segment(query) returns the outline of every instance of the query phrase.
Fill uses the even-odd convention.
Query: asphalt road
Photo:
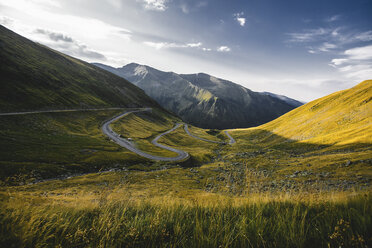
[[[158,140],[164,135],[168,134],[173,131],[180,127],[183,123],[177,123],[175,127],[157,136],[152,142],[155,146],[174,152],[179,155],[175,157],[164,157],[152,155],[142,151],[136,148],[131,142],[124,138],[122,138],[115,132],[111,129],[110,124],[115,121],[131,113],[147,111],[151,111],[151,108],[144,108],[140,109],[130,110],[118,115],[103,123],[102,128],[102,132],[119,145],[143,157],[154,160],[163,161],[180,161],[185,159],[189,157],[189,154],[185,151],[166,146],[158,143]],[[0,116],[25,115],[28,114],[51,113],[67,112],[88,111],[115,110],[124,109],[122,108],[94,108],[90,109],[77,109],[55,110],[32,111],[24,112],[18,112],[0,113]],[[187,134],[192,137],[201,140],[209,142],[216,143],[224,144],[225,142],[214,141],[198,137],[190,133],[189,129],[187,124],[184,124],[184,129]],[[232,144],[236,142],[230,135],[227,130],[225,133],[229,138],[230,140],[229,144]]]
[[[93,108],[91,109],[75,109],[57,110],[49,110],[37,111],[19,112],[0,113],[0,116],[4,116],[19,115],[33,114],[46,113],[54,113],[65,112],[69,112],[88,111],[92,111],[111,110],[115,110],[124,109],[122,108]]]
[[[226,130],[225,133],[229,138],[230,139],[229,143],[230,145],[236,143],[235,139],[228,133],[228,130]]]
[[[216,141],[210,140],[196,136],[190,133],[190,132],[188,128],[188,124],[184,124],[184,129],[187,134],[192,137],[200,140],[208,142],[221,144],[225,144],[227,142]],[[229,137],[231,137],[230,135]]]
[[[102,132],[108,136],[108,137],[119,145],[143,157],[154,160],[163,161],[180,161],[185,159],[189,157],[189,155],[187,152],[173,148],[157,143],[157,142],[162,136],[167,134],[173,131],[178,128],[181,124],[179,123],[172,129],[157,136],[152,142],[155,146],[174,152],[179,155],[175,157],[164,157],[152,155],[142,151],[136,148],[131,142],[124,138],[122,138],[115,132],[111,129],[110,124],[115,121],[131,113],[146,111],[152,111],[149,107],[147,109],[143,109],[127,111],[105,122],[102,126]]]

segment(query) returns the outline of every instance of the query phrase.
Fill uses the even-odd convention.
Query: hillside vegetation
[[[113,143],[100,130],[103,122],[125,111],[125,109],[43,113],[0,117],[0,247],[361,247],[372,247],[371,185],[372,179],[371,81],[366,81],[351,89],[339,92],[304,105],[269,123],[254,128],[230,130],[237,143],[232,144],[212,143],[191,137],[181,127],[159,139],[159,143],[187,151],[191,158],[181,163],[150,161]],[[164,110],[140,90],[123,79],[90,65],[29,41],[5,29],[0,27],[0,71],[2,78],[0,96],[0,111],[15,111],[54,108],[68,108],[100,106],[138,106],[151,107],[153,111],[132,113],[114,122],[111,126],[117,132],[145,151],[172,157],[170,152],[154,148],[150,141],[157,135],[171,128],[182,120]],[[212,141],[224,141],[228,138],[222,130],[203,129],[188,125],[192,134]],[[208,102],[216,96],[200,90],[196,97]]]
[[[85,62],[55,51],[49,48],[33,42],[11,31],[0,25],[0,73],[1,77],[0,90],[0,112],[6,112],[32,110],[53,109],[81,108],[98,107],[160,107],[157,103],[146,95],[142,90],[120,77]]]
[[[295,140],[304,143],[310,143],[326,145],[341,145],[357,143],[372,145],[372,80],[367,80],[350,89],[337,92],[304,105],[282,116],[271,122],[256,128],[258,130],[264,130],[286,139]],[[272,139],[270,143],[281,142],[278,140]],[[271,139],[267,136],[263,141]]]
[[[372,180],[372,158],[371,154],[372,148],[372,80],[367,80],[350,89],[334,93],[330,95],[308,103],[268,123],[254,128],[230,130],[231,135],[237,140],[237,144],[224,150],[225,159],[229,159],[239,167],[249,166],[253,174],[263,172],[269,177],[264,177],[260,180],[252,177],[253,185],[259,185],[260,189],[269,190],[285,189],[296,187],[323,190],[359,188],[370,187]]]

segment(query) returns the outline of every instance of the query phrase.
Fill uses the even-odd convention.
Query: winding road
[[[178,154],[176,157],[165,157],[152,155],[145,152],[136,148],[134,144],[126,139],[120,137],[120,135],[115,132],[111,129],[110,124],[119,119],[131,113],[141,112],[146,111],[151,111],[151,108],[142,108],[140,109],[128,110],[106,121],[102,125],[102,132],[106,135],[112,140],[119,145],[143,157],[154,160],[163,161],[181,161],[186,159],[190,156],[188,153],[182,150],[177,149],[158,143],[158,140],[163,136],[172,132],[178,128],[183,124],[185,132],[190,136],[197,139],[208,142],[222,144],[226,144],[226,142],[216,141],[210,140],[196,136],[190,133],[188,128],[188,124],[178,123],[171,129],[159,135],[152,140],[152,144],[158,147],[174,152]],[[31,111],[25,112],[18,112],[0,113],[0,116],[25,115],[28,114],[51,113],[67,112],[90,111],[113,110],[118,110],[124,108],[93,108],[89,109],[76,109],[54,110]],[[230,140],[228,144],[232,144],[236,142],[232,136],[227,132],[229,131],[224,131]]]
[[[230,130],[226,130],[224,131],[227,136],[228,136],[230,140],[229,143],[230,145],[236,143],[235,139],[227,132]]]
[[[184,124],[184,129],[187,134],[192,137],[203,141],[214,143],[222,144],[226,144],[226,142],[216,141],[210,140],[196,136],[190,133],[189,129],[188,128],[188,124]],[[230,138],[231,140],[231,136],[228,135]]]
[[[47,110],[37,111],[19,112],[14,112],[4,113],[0,113],[0,116],[4,116],[21,115],[33,114],[46,113],[55,113],[66,112],[70,112],[89,111],[93,111],[112,110],[119,110],[124,108],[92,108],[90,109],[74,109],[56,110]]]
[[[118,120],[131,113],[141,112],[146,111],[151,111],[151,108],[140,109],[127,111],[123,113],[104,122],[102,126],[102,132],[108,136],[112,140],[121,146],[143,157],[154,160],[163,161],[179,161],[187,159],[190,155],[185,151],[166,146],[158,143],[158,140],[163,136],[172,132],[178,128],[183,124],[178,122],[175,127],[159,135],[152,140],[152,144],[158,147],[174,152],[179,155],[175,157],[164,157],[152,155],[145,152],[136,148],[129,140],[120,137],[120,135],[115,132],[111,129],[110,124]],[[226,144],[226,142],[215,141],[201,138],[190,133],[188,128],[188,124],[184,124],[184,129],[187,134],[192,137],[203,141],[221,144]],[[226,130],[225,133],[230,139],[229,144],[232,144],[236,142],[230,134]]]
[[[121,138],[120,135],[113,131],[110,126],[111,123],[131,113],[146,111],[151,111],[150,107],[145,109],[127,111],[103,123],[102,128],[102,132],[108,136],[108,137],[119,145],[143,157],[154,160],[161,161],[179,161],[187,159],[190,156],[187,152],[170,147],[160,144],[157,142],[162,136],[167,134],[177,129],[177,128],[183,124],[178,123],[175,127],[157,136],[152,142],[155,146],[174,152],[179,155],[175,157],[164,157],[152,155],[145,152],[136,148],[131,142],[124,138]]]

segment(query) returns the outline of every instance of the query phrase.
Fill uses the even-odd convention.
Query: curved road
[[[164,157],[152,155],[144,152],[136,148],[132,143],[125,139],[120,137],[118,134],[111,129],[110,124],[115,121],[131,113],[146,111],[151,111],[151,108],[143,108],[141,109],[129,110],[104,122],[102,126],[102,132],[119,145],[143,157],[154,160],[165,161],[178,161],[183,160],[189,157],[188,153],[184,151],[163,145],[158,143],[158,140],[164,135],[168,134],[176,129],[182,125],[181,123],[177,123],[175,127],[157,136],[152,142],[155,146],[174,152],[179,155],[175,157]],[[122,108],[92,108],[90,109],[76,109],[54,110],[28,111],[30,112],[18,112],[0,113],[0,116],[25,115],[27,114],[50,113],[66,112],[85,111],[117,110]],[[226,142],[222,142],[205,139],[194,135],[190,133],[189,129],[187,124],[184,124],[184,129],[187,134],[192,137],[203,141],[222,144],[226,144]],[[229,144],[237,143],[236,142],[227,131],[224,131],[229,138],[230,139]]]
[[[37,111],[19,112],[14,112],[4,113],[0,113],[0,116],[4,116],[21,115],[31,114],[48,113],[52,113],[67,112],[71,112],[88,111],[92,111],[111,110],[115,110],[124,109],[122,108],[93,108],[91,109],[74,109],[56,110],[45,110]]]
[[[188,124],[184,124],[184,129],[187,134],[192,137],[203,141],[215,143],[222,144],[226,144],[226,142],[215,141],[202,138],[201,138],[190,133],[189,129],[188,128]],[[235,139],[227,132],[230,130],[227,130],[223,132],[228,136],[229,140],[230,140],[228,144],[231,144],[229,145],[236,143]]]
[[[174,152],[179,155],[175,157],[164,157],[152,155],[142,151],[136,148],[132,143],[125,139],[120,137],[118,134],[111,129],[110,124],[115,121],[131,113],[146,111],[151,111],[151,107],[146,109],[134,110],[125,112],[103,123],[102,128],[102,132],[108,136],[108,137],[119,145],[143,157],[154,160],[163,161],[178,161],[183,160],[189,157],[189,155],[187,152],[173,148],[157,143],[157,142],[162,136],[167,134],[173,131],[178,128],[181,124],[179,123],[172,129],[157,136],[152,142],[155,146]]]
[[[227,132],[230,130],[226,130],[224,131],[227,136],[228,136],[230,140],[229,143],[230,145],[236,143],[235,139]]]
[[[210,140],[196,136],[190,133],[189,129],[188,128],[188,124],[184,124],[184,129],[187,134],[192,137],[203,141],[214,143],[222,144],[226,144],[226,142],[216,141]],[[231,137],[230,135],[229,137]]]

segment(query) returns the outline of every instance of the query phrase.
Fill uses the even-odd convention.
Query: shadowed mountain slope
[[[177,114],[185,121],[194,125],[205,128],[216,128],[220,129],[231,128],[256,126],[268,122],[297,107],[279,98],[268,95],[255,92],[237,84],[202,73],[194,74],[178,74],[171,72],[165,72],[146,66],[132,63],[120,68],[115,68],[100,64],[94,64],[100,67],[126,79],[141,88],[154,99],[160,103],[164,108]]]
[[[139,88],[130,83],[124,79],[90,64],[63,54],[41,45],[33,42],[1,26],[0,27],[0,73],[1,77],[0,90],[0,112],[5,112],[35,110],[75,108],[108,107],[139,107],[144,106],[149,107],[153,106],[160,107],[156,102],[149,97]]]

